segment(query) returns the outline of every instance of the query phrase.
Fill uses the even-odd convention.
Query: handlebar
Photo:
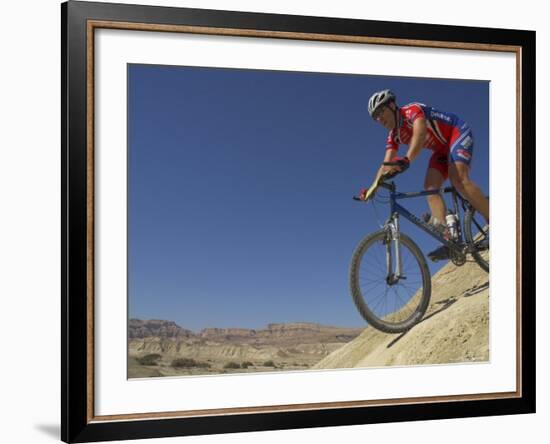
[[[386,173],[381,176],[380,177],[378,181],[378,187],[386,188],[390,191],[395,191],[395,185],[392,181],[392,183],[386,183],[385,181],[394,177],[401,172],[397,172],[391,173]],[[352,196],[353,200],[364,202],[366,202],[364,200],[357,196]]]
[[[409,166],[409,161],[407,157],[394,161],[383,162],[383,166],[396,166],[400,169],[394,169],[381,175],[378,179],[375,185],[373,185],[370,187],[377,187],[372,191],[375,192],[376,188],[381,187],[385,188],[391,191],[395,191],[395,185],[392,181],[391,185],[384,182],[407,170]],[[353,199],[359,201],[365,201],[357,196],[353,196]]]
[[[395,175],[382,175],[380,178],[377,186],[384,188],[390,191],[396,191],[396,186],[394,182],[388,183],[384,181],[394,176]],[[456,190],[453,186],[441,187],[437,192],[445,193],[456,192]],[[364,200],[357,196],[353,196],[353,200],[364,202]],[[399,193],[402,194],[420,194],[418,193]],[[437,191],[436,190],[432,190],[430,194]],[[429,190],[424,190],[427,191]]]

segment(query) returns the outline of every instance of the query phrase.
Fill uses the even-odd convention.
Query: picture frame
[[[535,277],[534,256],[528,252],[535,250],[535,178],[528,167],[535,164],[535,32],[526,31],[268,14],[69,1],[61,5],[62,41],[62,277],[62,318],[61,433],[64,442],[82,442],[209,434],[468,417],[535,413],[535,297]],[[340,399],[324,402],[257,405],[253,406],[183,409],[152,411],[135,411],[129,414],[96,414],[98,380],[96,334],[98,320],[94,297],[100,277],[96,275],[96,193],[102,172],[97,170],[96,142],[101,130],[94,125],[97,114],[95,99],[97,86],[95,82],[97,48],[94,44],[95,33],[102,29],[139,33],[144,40],[154,32],[200,36],[235,37],[289,41],[373,45],[382,49],[393,46],[411,49],[466,50],[489,54],[506,53],[515,57],[516,75],[515,92],[516,158],[515,285],[516,316],[515,321],[515,391],[424,396],[408,396],[379,399]],[[528,108],[530,118],[522,118]]]

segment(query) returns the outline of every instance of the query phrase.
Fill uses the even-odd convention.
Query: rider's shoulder
[[[412,110],[423,110],[428,107],[426,104],[419,102],[412,102],[405,105],[400,106],[401,110],[405,111]]]
[[[418,102],[414,102],[401,106],[400,109],[401,113],[405,119],[410,120],[414,120],[419,117],[424,117],[426,114],[426,105],[422,103]]]

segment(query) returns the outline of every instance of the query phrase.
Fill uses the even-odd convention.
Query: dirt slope
[[[481,361],[489,361],[489,275],[478,267],[476,263],[468,263],[461,267],[449,263],[432,277],[432,295],[430,305],[423,321],[406,333],[398,335],[385,334],[368,326],[360,336],[329,355],[314,366],[318,369],[430,364]]]

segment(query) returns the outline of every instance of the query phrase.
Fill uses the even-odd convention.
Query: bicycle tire
[[[384,318],[376,314],[366,301],[360,285],[361,263],[368,249],[378,241],[384,242],[388,235],[385,230],[380,230],[367,236],[359,243],[352,256],[350,267],[349,280],[350,288],[355,305],[361,315],[370,325],[379,330],[386,333],[401,333],[409,330],[421,320],[425,313],[428,307],[431,295],[431,275],[424,256],[418,246],[406,235],[400,233],[401,252],[405,248],[412,254],[418,265],[421,276],[422,288],[416,291],[411,300],[415,298],[419,300],[412,311],[411,315],[402,321],[393,322],[388,316]],[[387,314],[394,316],[397,312]],[[390,287],[386,281],[386,286]]]
[[[472,230],[472,224],[474,220],[474,216],[477,212],[472,208],[467,211],[466,212],[464,220],[464,231],[466,242],[471,249],[471,254],[476,262],[484,271],[489,272],[489,248],[487,248],[486,260],[481,253],[477,250],[475,235]],[[487,235],[489,232],[489,228],[487,225]]]

